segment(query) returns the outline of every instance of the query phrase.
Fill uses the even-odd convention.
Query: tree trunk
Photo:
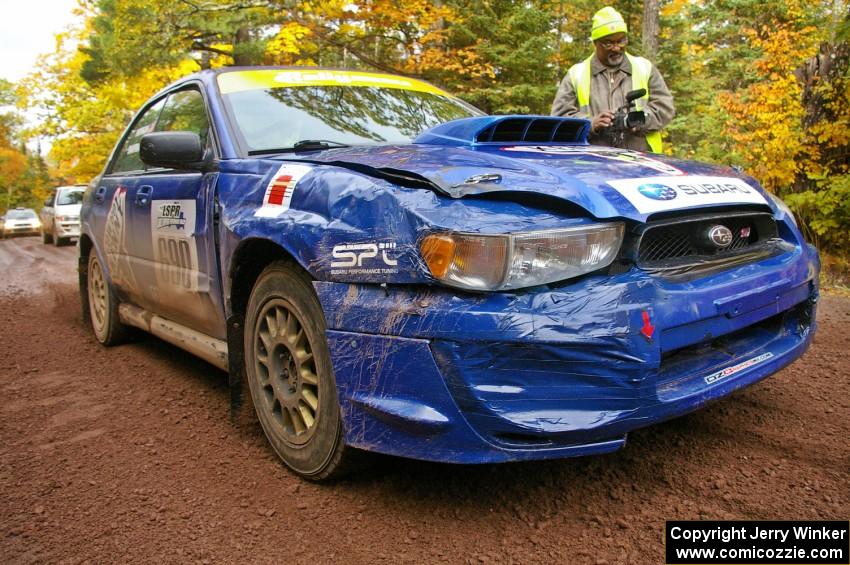
[[[819,123],[840,123],[850,107],[846,97],[842,98],[841,94],[850,82],[847,77],[850,69],[850,41],[837,43],[823,43],[820,47],[818,54],[808,60],[794,72],[802,90],[801,100],[806,113],[803,118],[803,129],[811,128]],[[850,143],[831,143],[820,147],[819,162],[823,164],[837,164],[850,162]],[[795,187],[802,190],[816,188],[817,181],[799,173]]]
[[[251,41],[249,28],[245,26],[238,28],[235,35],[233,47],[233,54],[234,64],[237,66],[247,66],[253,64],[251,54],[249,49],[247,49],[247,44]]]
[[[654,60],[657,54],[658,45],[659,23],[659,0],[644,0],[643,30],[643,50],[645,57]]]
[[[558,82],[563,78],[562,63],[562,43],[564,16],[564,0],[559,0],[558,4],[557,25],[556,50],[557,60],[556,58],[557,69],[556,78]]]

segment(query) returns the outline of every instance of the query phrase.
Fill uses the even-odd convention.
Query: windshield
[[[30,219],[37,218],[36,214],[32,209],[27,209],[19,210],[15,209],[7,212],[6,216],[5,216],[7,220],[12,219],[18,220],[23,219]]]
[[[57,205],[66,205],[77,204],[81,203],[84,193],[84,189],[75,189],[77,190],[60,191],[58,195],[57,201]]]
[[[300,140],[320,140],[349,145],[408,143],[423,131],[444,122],[482,114],[477,110],[431,86],[411,79],[409,88],[362,85],[362,77],[371,77],[362,73],[326,72],[323,76],[336,77],[332,81],[346,84],[310,84],[310,79],[299,85],[270,83],[266,88],[256,88],[258,80],[247,86],[233,87],[220,76],[223,95],[250,152],[290,148]],[[305,71],[298,74],[311,76],[318,71]],[[278,77],[290,74],[278,72],[274,78],[283,83]],[[373,82],[390,81],[377,76]]]

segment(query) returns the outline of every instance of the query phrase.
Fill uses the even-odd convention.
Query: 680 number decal
[[[160,236],[157,239],[157,264],[160,268],[159,274],[165,284],[178,287],[188,291],[195,290],[195,274],[197,269],[193,259],[192,247],[189,240],[184,238]]]

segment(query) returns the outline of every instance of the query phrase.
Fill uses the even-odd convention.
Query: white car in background
[[[17,235],[36,235],[40,232],[41,225],[39,218],[33,209],[18,207],[7,211],[2,226],[2,238],[13,237]]]
[[[80,212],[82,200],[86,186],[64,186],[57,187],[46,201],[40,213],[41,221],[41,231],[43,243],[47,244],[52,242],[58,246],[65,244],[72,238],[78,238],[80,233]]]

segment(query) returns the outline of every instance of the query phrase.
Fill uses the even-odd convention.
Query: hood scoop
[[[542,116],[509,115],[507,116],[484,116],[460,119],[438,125],[422,133],[413,142],[420,144],[458,146],[471,146],[517,144],[574,144],[586,145],[591,122],[583,119]]]

